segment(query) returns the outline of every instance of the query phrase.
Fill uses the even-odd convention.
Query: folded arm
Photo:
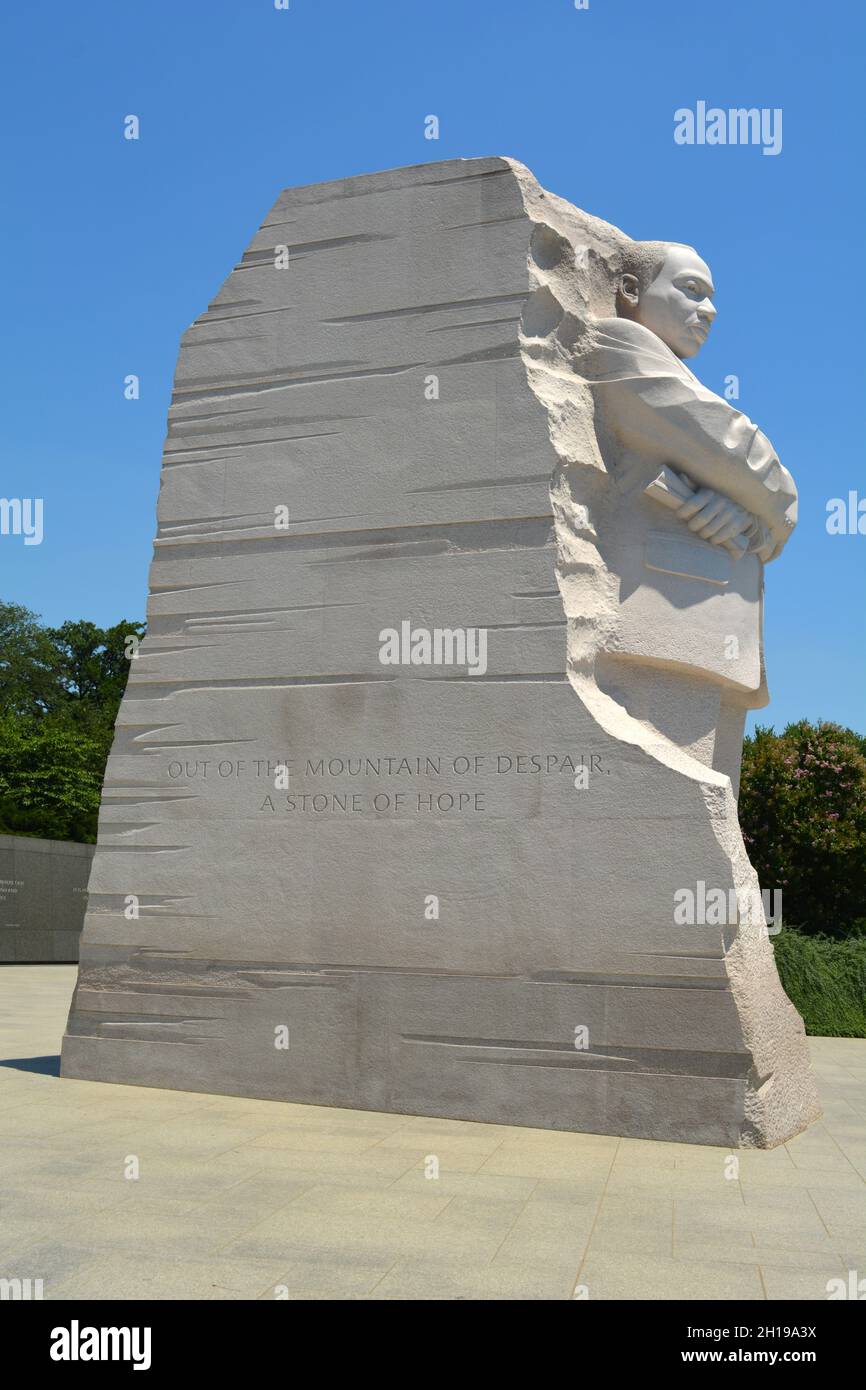
[[[629,447],[682,471],[698,489],[699,502],[690,520],[702,515],[702,521],[693,527],[700,535],[710,526],[706,539],[714,539],[717,530],[744,530],[742,513],[749,513],[750,547],[767,559],[778,554],[796,525],[797,494],[793,479],[780,462],[769,440],[748,417],[703,387],[648,330],[626,320],[616,320],[613,332],[600,332],[595,349],[577,368],[589,381],[615,434]],[[716,505],[709,493],[736,504],[740,513]]]

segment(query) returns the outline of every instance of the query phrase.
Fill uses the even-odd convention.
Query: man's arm
[[[671,509],[700,537],[725,548],[737,559],[747,552],[756,553],[765,563],[774,557],[782,547],[774,542],[766,526],[745,509],[709,488],[694,488],[684,475],[664,466],[659,475],[644,489],[646,494]]]
[[[765,558],[773,558],[787,541],[796,523],[797,488],[766,437],[749,418],[703,387],[650,331],[628,320],[607,320],[597,326],[590,352],[582,354],[575,366],[592,387],[611,429],[628,447],[682,471],[697,488],[693,519],[702,518],[693,528],[700,535],[718,519],[720,530],[741,529],[742,514],[716,503],[710,494],[729,500],[761,525],[750,546]],[[714,529],[705,538],[714,539]]]

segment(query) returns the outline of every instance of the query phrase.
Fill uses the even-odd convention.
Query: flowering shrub
[[[781,735],[761,726],[745,740],[739,806],[740,821],[748,853],[764,889],[782,889],[783,919],[805,932],[841,936],[866,933],[866,737],[834,724],[802,721],[788,726]]]

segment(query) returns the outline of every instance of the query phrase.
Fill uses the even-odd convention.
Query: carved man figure
[[[685,364],[700,351],[716,315],[711,271],[691,247],[668,243],[630,243],[617,284],[617,317],[595,320],[579,355],[578,369],[593,391],[599,447],[612,479],[614,512],[603,547],[610,571],[620,576],[619,618],[596,665],[599,686],[633,716],[704,763],[728,774],[737,790],[743,727],[747,710],[768,703],[761,643],[763,564],[779,555],[796,522],[796,488],[765,435],[742,413],[703,386]]]

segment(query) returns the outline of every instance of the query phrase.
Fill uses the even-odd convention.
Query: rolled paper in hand
[[[657,477],[644,489],[646,494],[674,511],[678,511],[682,504],[694,496],[696,489],[692,487],[688,480],[669,467],[664,465]],[[741,533],[721,543],[735,560],[741,558],[749,546],[749,538]],[[713,538],[707,538],[711,544]]]

